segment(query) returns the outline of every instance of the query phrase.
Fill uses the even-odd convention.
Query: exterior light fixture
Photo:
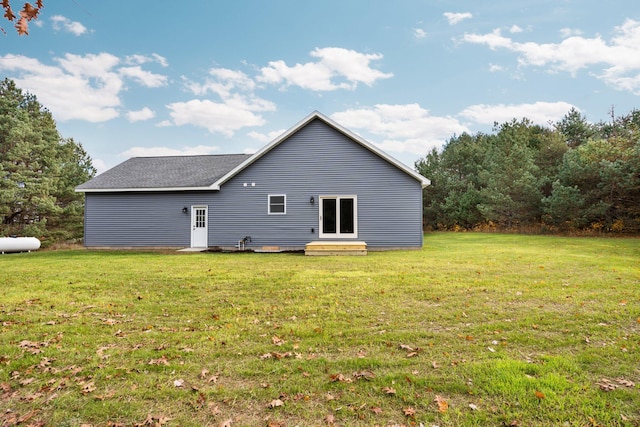
[[[188,209],[186,206],[182,208],[182,213],[186,214],[188,213]]]
[[[310,199],[310,204],[314,204],[315,200],[314,196],[311,196]]]

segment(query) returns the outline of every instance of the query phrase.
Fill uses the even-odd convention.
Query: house
[[[85,247],[152,247],[233,248],[245,245],[246,249],[297,250],[312,242],[366,242],[368,249],[422,248],[422,189],[430,183],[427,179],[321,113],[314,112],[254,154],[152,157],[131,158],[77,187],[76,191],[85,193]]]

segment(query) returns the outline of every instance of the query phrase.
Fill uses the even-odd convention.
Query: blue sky
[[[317,109],[409,166],[434,147],[441,147],[450,137],[463,132],[490,132],[493,124],[526,117],[544,126],[559,120],[574,106],[593,122],[609,120],[612,107],[619,116],[639,107],[640,91],[640,4],[635,0],[557,0],[503,1],[351,0],[308,2],[291,0],[181,1],[136,2],[132,1],[46,0],[38,20],[31,22],[28,36],[18,36],[8,21],[1,21],[6,34],[0,34],[0,76],[11,78],[52,112],[61,134],[83,144],[100,173],[132,156],[243,153],[252,153]]]

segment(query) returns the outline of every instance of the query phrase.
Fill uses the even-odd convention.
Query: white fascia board
[[[93,193],[114,192],[156,192],[179,191],[206,191],[219,190],[219,187],[212,186],[208,187],[173,187],[151,188],[118,188],[96,189],[74,189],[75,192]]]

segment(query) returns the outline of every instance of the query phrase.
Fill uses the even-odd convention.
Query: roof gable
[[[424,177],[415,171],[384,152],[358,135],[343,127],[331,119],[317,111],[315,111],[288,130],[233,169],[216,181],[212,187],[218,189],[226,182],[266,154],[274,148],[314,120],[318,119],[329,125],[355,142],[396,167],[421,183],[422,188],[430,185],[430,180]]]

